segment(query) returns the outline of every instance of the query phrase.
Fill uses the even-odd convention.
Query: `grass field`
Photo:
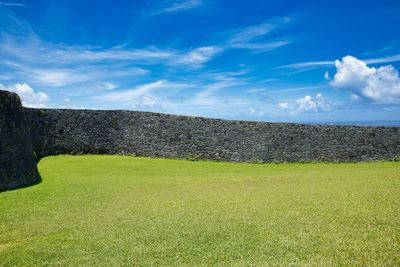
[[[95,266],[115,266],[126,265],[161,266],[182,265],[191,266],[308,265],[357,265],[361,266],[400,265],[400,163],[316,164],[246,164],[184,161],[113,156],[56,156],[42,159],[39,164],[42,183],[26,188],[0,193],[0,266],[44,265]]]

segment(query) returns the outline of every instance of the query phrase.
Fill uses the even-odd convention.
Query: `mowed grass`
[[[43,182],[26,188],[0,193],[0,266],[42,266],[46,265],[77,266],[119,266],[123,265],[156,266],[205,266],[326,265],[391,266],[400,265],[400,163],[316,164],[244,164],[140,158],[117,156],[56,156],[42,159],[38,165]]]

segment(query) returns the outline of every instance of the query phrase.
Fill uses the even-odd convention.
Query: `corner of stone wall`
[[[33,155],[31,139],[26,120],[19,96],[17,94],[6,91],[0,90],[0,191],[19,188],[22,187],[40,182],[40,177],[38,173],[36,162]]]

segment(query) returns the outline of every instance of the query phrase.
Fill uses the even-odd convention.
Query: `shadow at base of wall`
[[[12,191],[21,189],[29,187],[40,184],[42,182],[42,178],[38,171],[36,175],[35,174],[35,179],[32,179],[32,181],[27,181],[22,183],[18,183],[10,184],[6,185],[5,188],[0,188],[0,193],[8,191]]]

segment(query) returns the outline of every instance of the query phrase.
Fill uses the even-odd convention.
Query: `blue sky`
[[[317,123],[341,123],[400,124],[400,1],[378,1],[230,1],[218,0],[110,1],[7,0],[0,2],[0,89],[18,92],[25,106],[55,108],[124,109],[231,119]]]

